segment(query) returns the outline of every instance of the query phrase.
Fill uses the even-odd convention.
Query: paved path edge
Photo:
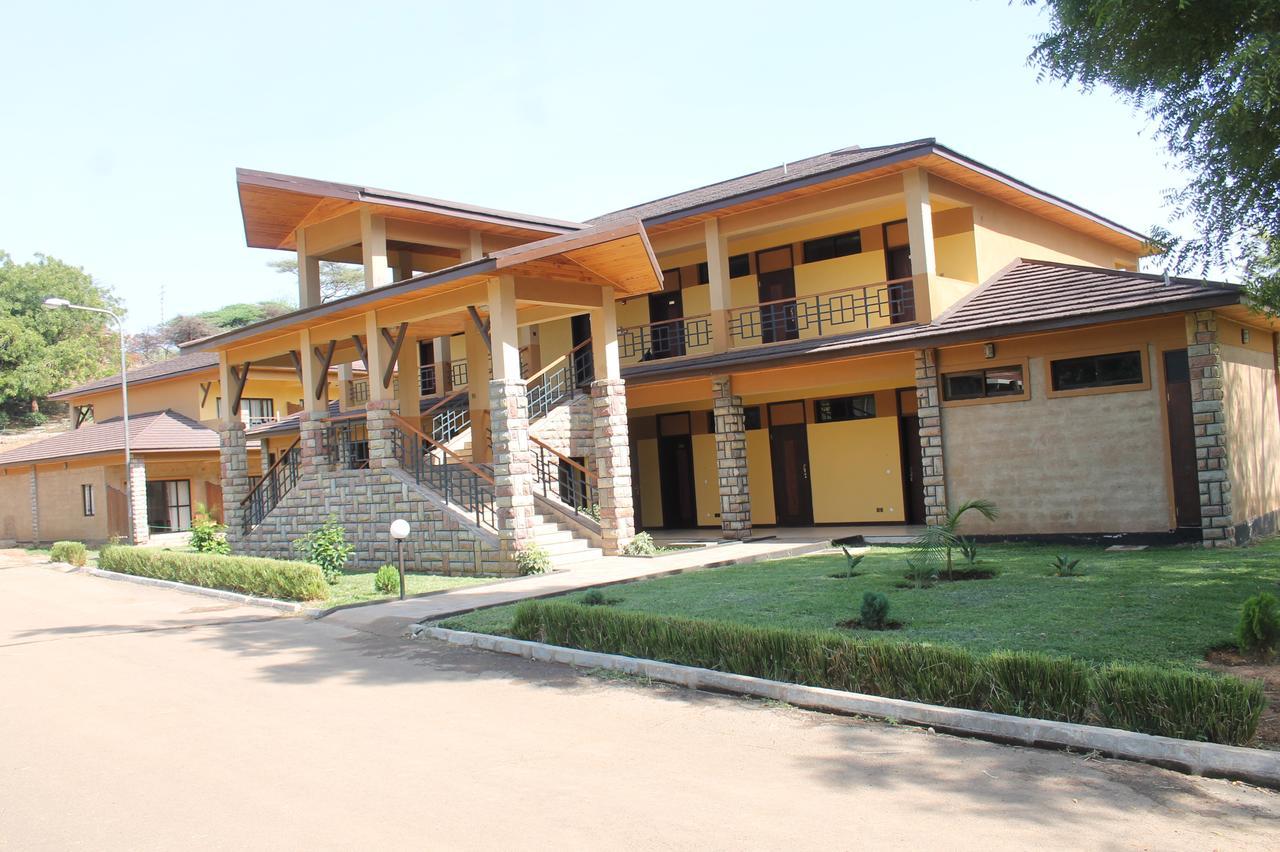
[[[1037,747],[1091,751],[1118,758],[1157,765],[1190,774],[1244,781],[1280,790],[1280,753],[1257,749],[1184,740],[1088,725],[1018,717],[921,703],[777,681],[664,662],[582,650],[498,636],[428,626],[415,631],[413,636],[428,636],[452,645],[509,654],[532,660],[564,664],[580,668],[606,669],[690,688],[772,699],[805,708],[842,714],[877,717],[1000,742]]]
[[[73,566],[68,563],[51,562],[47,565],[93,576],[119,581],[161,588],[219,599],[243,605],[266,607],[286,612],[297,613],[305,607],[300,603],[257,597],[235,592],[197,586],[155,578],[143,577],[86,566],[82,567]]]

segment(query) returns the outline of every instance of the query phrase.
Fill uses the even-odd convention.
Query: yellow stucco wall
[[[771,456],[771,445],[768,431],[764,429],[752,430],[746,432],[748,475],[751,503],[751,522],[755,525],[770,525],[776,523],[776,511],[774,503]]]
[[[878,416],[870,419],[818,424],[810,423],[807,430],[815,523],[886,522],[903,523],[902,486],[897,416]]]
[[[30,483],[30,468],[15,467],[0,470],[0,539],[8,539],[25,542],[31,538],[31,521],[29,491]]]
[[[659,470],[657,440],[653,438],[648,438],[637,441],[637,451],[639,462],[638,476],[641,487],[641,516],[644,527],[657,528],[662,526],[663,520],[660,477]]]
[[[715,441],[714,434],[692,435],[694,466],[695,502],[699,526],[709,526],[718,527],[720,523],[720,504]]]
[[[1232,485],[1232,523],[1247,523],[1274,511],[1280,510],[1280,406],[1277,401],[1276,377],[1270,333],[1253,329],[1249,344],[1240,344],[1239,325],[1219,319],[1219,339],[1235,341],[1235,345],[1224,343],[1221,348],[1223,362],[1224,400],[1228,438],[1228,455]]]
[[[170,380],[130,385],[128,390],[130,410],[134,415],[169,409],[193,419],[200,419],[199,382],[211,380],[208,375],[202,376],[180,377]],[[105,392],[84,395],[69,401],[74,405],[93,404],[95,421],[99,422],[120,416],[122,409],[122,395],[118,387]]]

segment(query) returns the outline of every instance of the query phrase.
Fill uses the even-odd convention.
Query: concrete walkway
[[[184,594],[25,565],[0,558],[0,848],[18,850],[387,850],[727,850],[938,849],[990,851],[1037,849],[1275,850],[1280,830],[1280,796],[1270,791],[1121,762],[928,734],[925,730],[802,711],[780,705],[610,678],[496,654],[375,636],[333,624],[222,605]]]
[[[652,558],[607,557],[575,565],[564,571],[456,589],[430,596],[342,609],[323,617],[325,621],[388,637],[402,637],[414,623],[439,619],[493,606],[641,579],[736,564],[742,564],[814,552],[830,546],[827,538],[804,540],[770,540],[720,545],[687,550]]]

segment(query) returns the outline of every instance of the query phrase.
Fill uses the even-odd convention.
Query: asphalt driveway
[[[408,642],[204,598],[51,570],[0,555],[0,847],[19,849],[326,848],[955,848],[1273,848],[1280,833],[1280,796],[1270,791],[1120,762],[1003,746],[749,701],[614,679],[428,642]]]

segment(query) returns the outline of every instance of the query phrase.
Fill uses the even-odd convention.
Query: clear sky
[[[581,218],[851,144],[872,145],[931,136],[954,149],[1141,231],[1167,219],[1161,193],[1180,181],[1145,119],[1104,89],[1090,94],[1038,80],[1025,59],[1046,18],[1016,0],[869,3],[551,2],[394,3],[366,2],[71,3],[52,1],[7,5],[0,77],[5,129],[0,134],[0,247],[22,261],[39,251],[81,266],[124,298],[134,330],[160,320],[162,286],[166,316],[214,308],[227,303],[296,294],[296,284],[265,266],[282,253],[246,248],[233,177],[237,166],[350,182],[568,219]]]

